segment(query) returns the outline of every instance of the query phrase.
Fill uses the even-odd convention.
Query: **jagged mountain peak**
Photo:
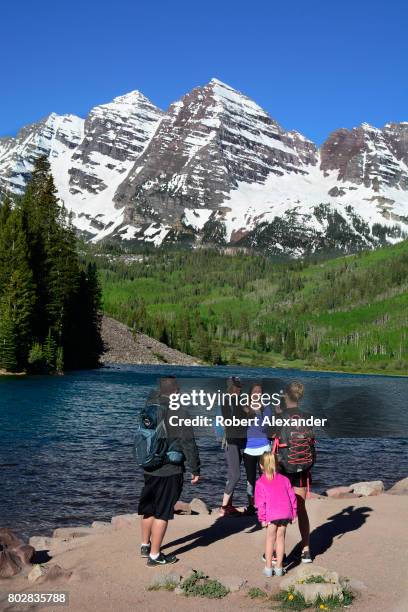
[[[336,129],[318,151],[315,143],[296,130],[286,130],[251,98],[216,77],[193,89],[163,112],[138,90],[133,90],[92,108],[85,120],[75,116],[52,113],[40,121],[22,129],[17,136],[0,139],[0,189],[21,193],[29,179],[35,157],[48,155],[61,201],[73,211],[75,225],[98,240],[106,236],[146,241],[156,244],[185,235],[189,241],[227,241],[254,245],[265,244],[274,252],[283,252],[292,240],[291,254],[307,249],[306,242],[292,236],[326,236],[333,231],[333,223],[341,223],[341,232],[349,232],[342,244],[372,244],[387,237],[398,240],[408,226],[408,122],[388,123],[381,129],[364,122],[357,127]],[[365,237],[355,240],[357,234]]]
[[[122,107],[123,111],[132,111],[133,108],[137,109],[141,105],[145,105],[145,104],[153,106],[157,108],[147,97],[138,90],[133,90],[131,91],[116,97],[111,101],[94,107],[96,109],[109,109],[118,108]]]

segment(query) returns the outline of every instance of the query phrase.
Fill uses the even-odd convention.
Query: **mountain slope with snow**
[[[320,149],[297,131],[287,131],[251,99],[214,78],[207,85],[195,88],[163,112],[137,91],[115,98],[112,102],[95,107],[84,120],[72,115],[49,115],[46,119],[22,129],[16,138],[0,138],[0,191],[22,194],[37,156],[46,155],[49,159],[60,198],[73,213],[74,224],[94,242],[107,237],[151,243],[156,246],[168,242],[235,244],[262,248],[270,252],[297,255],[326,248],[348,251],[402,239],[408,233],[408,123],[390,123],[379,129],[365,124],[352,130],[340,129],[333,132]]]

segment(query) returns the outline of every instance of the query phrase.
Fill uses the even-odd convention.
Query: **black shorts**
[[[182,491],[183,481],[183,473],[166,476],[157,476],[145,474],[145,483],[141,493],[138,508],[138,515],[153,516],[156,518],[164,520],[171,520],[174,516],[174,507],[180,496]]]
[[[309,481],[309,487],[312,482],[312,478],[310,469],[299,472],[293,473],[287,473],[282,470],[281,473],[288,478],[292,486],[292,487],[303,488],[307,487]]]
[[[286,526],[292,523],[291,519],[280,519],[276,520],[270,521],[270,524],[273,524],[277,526]]]

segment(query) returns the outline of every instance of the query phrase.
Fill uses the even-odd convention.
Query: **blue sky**
[[[365,121],[381,127],[386,121],[408,121],[408,4],[402,0],[343,0],[335,3],[328,0],[216,0],[154,0],[80,0],[23,0],[2,5],[0,48],[1,56],[0,135],[14,134],[21,126],[39,119],[52,111],[85,116],[91,107],[137,88],[163,109],[195,86],[206,83],[214,76],[249,95],[287,129],[297,129],[320,144],[334,128],[352,127]]]

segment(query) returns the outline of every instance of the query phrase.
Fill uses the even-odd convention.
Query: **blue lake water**
[[[408,475],[408,378],[349,375],[235,367],[208,368],[157,366],[114,366],[98,370],[76,372],[60,377],[0,378],[0,527],[10,527],[20,535],[47,534],[58,526],[88,524],[94,520],[110,520],[111,515],[136,511],[143,476],[133,461],[132,444],[138,412],[161,376],[172,374],[181,378],[216,377],[223,379],[232,374],[253,380],[270,376],[275,390],[290,380],[303,380],[306,389],[304,408],[332,417],[328,436],[318,440],[318,457],[314,472],[313,490],[322,491],[331,486],[363,480],[382,479],[387,486]],[[197,488],[186,483],[183,499],[199,496],[213,506],[218,505],[223,491],[225,472],[222,449],[214,436],[199,437],[203,479]],[[245,504],[244,473],[235,501]]]

